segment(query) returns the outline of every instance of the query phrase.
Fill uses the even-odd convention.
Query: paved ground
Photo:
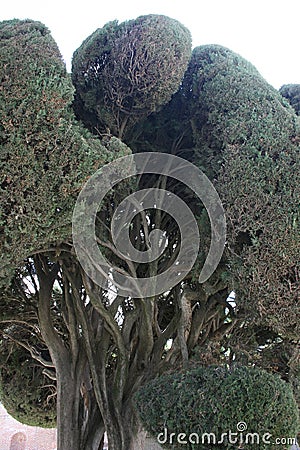
[[[32,427],[21,424],[9,416],[3,406],[0,403],[0,450],[56,450],[56,429],[45,429],[34,427]]]

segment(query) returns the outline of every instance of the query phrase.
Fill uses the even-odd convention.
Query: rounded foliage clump
[[[223,47],[213,45],[195,48],[182,87],[187,100],[195,145],[195,163],[205,171],[214,180],[227,214],[228,234],[227,246],[228,266],[239,309],[250,320],[262,321],[279,333],[297,340],[299,336],[300,260],[299,221],[300,187],[300,145],[299,120],[293,109],[277,90],[268,84],[252,65],[233,52]]]
[[[179,373],[175,373],[164,375],[152,381],[137,392],[135,399],[141,419],[146,429],[163,444],[163,448],[182,449],[182,440],[186,441],[184,448],[190,449],[205,450],[217,448],[236,448],[242,441],[245,445],[246,439],[253,439],[251,447],[255,450],[275,450],[278,446],[272,444],[276,438],[295,438],[299,425],[299,416],[297,406],[290,385],[283,381],[278,376],[259,369],[246,367],[239,367],[229,370],[223,367],[200,367]],[[238,436],[239,441],[231,442],[230,431]],[[264,443],[262,438],[268,434],[271,444]],[[245,423],[243,432],[241,423]]]
[[[47,428],[56,427],[56,382],[43,375],[43,367],[37,361],[33,360],[27,352],[20,348],[15,348],[11,351],[7,352],[1,348],[0,357],[0,401],[10,415],[20,422],[27,425]]]
[[[191,47],[191,39],[190,32],[176,20],[160,15],[147,15],[119,24],[115,21],[111,22],[88,37],[74,54],[73,58],[72,77],[76,90],[76,97],[75,108],[78,116],[89,128],[104,132],[108,130],[118,137],[122,137],[127,129],[169,101],[178,88],[187,66],[190,57]]]
[[[266,82],[254,66],[239,55],[224,47],[217,45],[207,45],[194,48],[183,83],[183,91],[189,108],[196,148],[195,147],[196,158],[212,176],[219,170],[222,162],[222,152],[229,146],[234,146],[241,153],[251,150],[255,152],[264,151],[273,156],[286,147],[287,141],[295,136],[297,132],[297,122],[293,110],[289,106],[287,101],[271,86]]]

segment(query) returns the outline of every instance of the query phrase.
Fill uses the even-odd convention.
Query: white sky
[[[193,0],[151,0],[146,2],[142,0],[75,0],[71,1],[67,0],[9,0],[2,3],[0,10],[0,20],[16,18],[28,18],[41,21],[49,28],[58,45],[69,70],[73,52],[80,46],[81,42],[95,30],[111,20],[116,19],[120,21],[136,18],[140,15],[154,13],[167,15],[180,21],[190,30],[193,38],[193,46],[208,44],[219,44],[225,46],[238,53],[255,65],[266,80],[276,88],[289,83],[300,83],[300,0]]]

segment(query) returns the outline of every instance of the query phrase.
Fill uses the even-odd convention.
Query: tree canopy
[[[300,259],[299,230],[299,207],[300,201],[299,184],[299,119],[286,100],[273,87],[268,84],[250,63],[227,48],[215,45],[209,45],[195,48],[180,88],[169,103],[157,114],[153,114],[134,130],[128,142],[134,151],[148,150],[153,146],[154,151],[166,151],[184,156],[195,163],[213,180],[222,199],[228,218],[228,242],[226,252],[227,270],[232,288],[236,293],[240,307],[246,317],[264,321],[278,332],[297,340],[299,335],[299,263]]]
[[[65,241],[71,237],[71,219],[76,197],[87,177],[102,164],[115,156],[115,152],[109,151],[95,138],[75,121],[75,117],[71,107],[73,99],[73,87],[56,44],[46,27],[40,23],[28,20],[22,21],[14,20],[2,22],[0,26],[1,83],[0,100],[0,115],[1,119],[0,138],[1,147],[0,164],[1,175],[0,196],[0,227],[1,271],[5,271],[11,267],[15,267],[27,256]]]
[[[114,21],[97,30],[85,40],[79,49],[73,54],[72,79],[76,90],[75,109],[79,118],[93,131],[104,132],[108,131],[117,136],[122,137],[126,128],[130,127],[168,102],[177,89],[186,69],[191,49],[191,37],[189,32],[181,23],[168,17],[153,14],[139,17],[137,19],[121,23]]]
[[[267,84],[254,68],[234,53],[221,47],[205,46],[195,49],[187,73],[192,72],[192,98],[190,102],[193,129],[196,143],[195,158],[203,165],[208,163],[215,174],[217,188],[224,203],[228,218],[228,255],[234,290],[240,300],[240,306],[248,317],[255,313],[255,320],[261,319],[280,332],[296,339],[299,334],[299,275],[300,247],[298,238],[300,193],[299,188],[299,122],[294,112],[276,90]],[[205,161],[201,162],[204,154]]]

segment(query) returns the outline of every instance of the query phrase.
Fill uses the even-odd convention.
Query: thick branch
[[[54,326],[51,316],[51,303],[53,286],[58,270],[58,266],[54,266],[51,270],[47,266],[47,260],[40,255],[35,258],[35,265],[39,282],[38,307],[38,314],[41,331],[44,339],[50,352],[52,360],[56,367],[65,360],[68,360],[68,353],[64,345],[64,344]]]

